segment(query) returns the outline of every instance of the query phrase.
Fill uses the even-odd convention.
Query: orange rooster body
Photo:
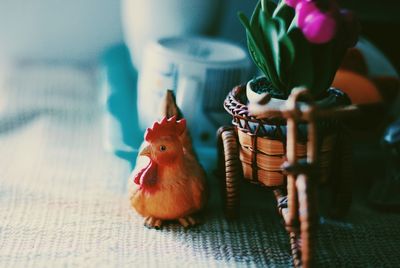
[[[194,154],[193,153],[190,141],[187,136],[186,123],[184,119],[177,121],[175,116],[169,119],[164,118],[160,123],[156,122],[151,129],[148,129],[145,135],[145,141],[142,145],[137,161],[135,170],[132,173],[130,180],[130,200],[133,207],[141,216],[145,217],[145,226],[152,228],[160,228],[163,220],[178,220],[185,228],[197,224],[196,219],[191,216],[202,209],[206,201],[206,196],[205,173]]]

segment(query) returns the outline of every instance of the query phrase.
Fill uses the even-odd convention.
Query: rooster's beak
[[[151,155],[151,149],[150,145],[145,146],[140,152],[139,155],[141,156],[145,156],[150,157]]]

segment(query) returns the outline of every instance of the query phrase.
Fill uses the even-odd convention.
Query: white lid
[[[173,37],[161,38],[156,42],[151,44],[152,48],[163,54],[167,54],[170,56],[177,58],[200,62],[215,63],[223,63],[246,62],[248,60],[246,52],[239,46],[232,43],[220,40],[203,37],[185,36],[181,37]]]

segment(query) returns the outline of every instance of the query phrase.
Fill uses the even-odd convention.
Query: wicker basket
[[[286,151],[285,120],[281,118],[267,119],[258,119],[249,115],[246,100],[245,88],[242,86],[238,86],[228,95],[224,103],[224,107],[233,117],[233,124],[237,130],[238,140],[240,145],[239,152],[243,173],[243,177],[253,183],[260,184],[264,186],[271,187],[283,186],[285,183],[285,177],[282,170],[282,166],[286,160]],[[335,133],[331,129],[330,133],[321,139],[319,149],[319,160],[318,164],[319,176],[321,182],[326,182],[331,171],[332,156],[336,137]],[[300,142],[296,145],[298,158],[305,158],[307,152],[306,147],[306,141]]]
[[[306,109],[302,111],[298,108],[303,105],[297,101],[302,97],[309,97],[308,90],[300,89],[292,92],[287,102],[290,108],[281,110],[268,110],[268,118],[256,118],[249,115],[245,90],[245,86],[238,86],[231,91],[224,102],[224,107],[233,117],[233,126],[221,127],[218,132],[219,142],[219,159],[220,169],[223,173],[221,179],[225,203],[225,210],[227,218],[234,218],[238,207],[240,182],[243,177],[247,181],[264,186],[273,190],[276,198],[278,210],[283,218],[286,228],[289,234],[294,265],[307,267],[311,266],[313,257],[315,228],[317,224],[316,197],[316,183],[328,182],[330,186],[332,202],[331,215],[340,216],[346,214],[351,202],[351,180],[352,176],[350,160],[351,152],[349,141],[342,131],[338,131],[335,118],[352,114],[359,109],[354,106],[346,106],[331,108],[323,108],[313,104],[306,104]],[[301,130],[303,125],[303,135]]]

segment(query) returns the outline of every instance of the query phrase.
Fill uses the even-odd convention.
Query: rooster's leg
[[[144,225],[148,228],[160,229],[162,225],[162,220],[152,217],[147,217],[146,219],[145,217]]]
[[[200,222],[194,218],[190,216],[186,216],[188,217],[179,218],[178,220],[181,225],[185,228],[188,228],[196,225]]]

